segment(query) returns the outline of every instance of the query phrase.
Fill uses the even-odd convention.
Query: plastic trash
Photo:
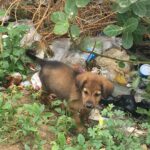
[[[89,119],[96,121],[99,121],[99,125],[102,126],[104,125],[104,120],[107,120],[108,118],[101,116],[100,111],[97,109],[92,109],[89,116]]]
[[[124,68],[119,67],[118,62],[116,60],[103,57],[100,57],[100,56],[96,58],[96,61],[97,65],[101,67],[102,69],[101,73],[105,72],[105,76],[112,81],[120,84],[120,83],[125,85],[127,82],[128,84],[128,82],[130,78],[129,74],[131,70],[131,64],[130,64],[126,62],[124,62]],[[129,55],[125,52],[127,51],[119,49],[113,48],[111,49],[110,49],[104,52],[103,55],[113,57],[111,58],[115,58],[123,60],[129,60]]]
[[[35,90],[40,90],[42,86],[41,80],[40,80],[39,76],[39,72],[37,72],[34,74],[33,75],[31,78],[31,83],[32,85]]]
[[[54,55],[54,56],[49,59],[51,60],[55,60],[63,62],[70,65],[79,64],[83,67],[85,67],[86,63],[85,65],[85,59],[82,57],[81,57],[83,53],[75,48],[72,48],[71,45],[72,44],[69,38],[64,38],[62,39],[61,39],[53,41],[51,45],[50,46],[51,49]]]
[[[23,81],[25,82],[21,82],[20,85],[21,86],[23,87],[27,87],[31,86],[31,82],[29,81]]]
[[[53,51],[54,55],[50,60],[54,60],[61,61],[68,64],[79,64],[84,67],[85,67],[86,64],[85,61],[90,61],[96,58],[97,57],[93,54],[88,53],[84,52],[84,53],[79,50],[79,49],[75,47],[69,38],[64,38],[60,39],[54,40],[50,46],[51,50]],[[100,35],[96,37],[87,37],[80,41],[79,42],[79,47],[84,50],[88,50],[86,51],[89,52],[93,50],[93,46],[94,48],[94,52],[98,53],[100,54],[109,49],[113,47],[120,47],[121,45],[121,39],[113,37],[114,38],[110,38],[105,36],[100,36]]]
[[[114,84],[114,89],[112,94],[115,98],[116,97],[119,95],[129,95],[130,93],[130,88],[128,88],[128,87],[117,84]]]
[[[31,46],[34,41],[40,41],[42,37],[40,36],[42,35],[38,34],[36,30],[32,21],[33,20],[24,19],[22,20],[20,20],[16,23],[14,23],[14,26],[21,25],[27,25],[29,28],[28,32],[24,35],[20,43],[22,47],[27,47]]]
[[[145,64],[141,65],[139,70],[141,77],[146,77],[150,76],[150,65],[148,64]]]

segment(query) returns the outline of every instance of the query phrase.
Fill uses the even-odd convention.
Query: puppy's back
[[[75,78],[76,74],[71,67],[68,66],[60,62],[54,61],[55,62],[50,62],[45,64],[41,69],[40,74],[40,78],[42,82],[44,90],[45,90],[50,93],[55,93],[58,97],[59,98],[67,99],[69,98],[72,87],[75,82]]]
[[[30,58],[34,60],[39,64],[41,65],[41,68],[39,76],[42,83],[43,89],[44,90],[49,93],[54,93],[59,97],[57,98],[69,99],[71,90],[73,85],[75,84],[75,78],[77,74],[71,67],[61,62],[57,61],[49,61],[42,59],[39,58],[35,56],[35,52],[32,50],[27,50],[26,53]]]

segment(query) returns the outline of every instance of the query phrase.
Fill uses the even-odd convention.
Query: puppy
[[[80,131],[84,128],[82,124],[82,121],[86,120],[91,109],[96,107],[101,99],[101,98],[105,98],[111,94],[113,90],[113,84],[105,78],[102,76],[88,72],[87,72],[80,74],[67,65],[61,62],[55,61],[49,61],[43,60],[35,56],[35,52],[31,50],[27,50],[26,54],[32,59],[37,61],[41,66],[41,69],[39,74],[41,82],[42,82],[43,90],[47,92],[48,94],[52,93],[56,94],[58,98],[68,100],[68,104],[70,112],[72,112],[74,118],[78,126],[78,131]]]

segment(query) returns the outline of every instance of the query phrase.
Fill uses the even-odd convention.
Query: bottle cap
[[[148,64],[144,64],[140,66],[140,74],[145,77],[150,76],[150,65]]]

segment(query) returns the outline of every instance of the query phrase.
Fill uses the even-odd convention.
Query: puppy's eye
[[[86,88],[83,89],[84,94],[88,94],[88,92]]]
[[[101,95],[101,92],[97,92],[96,94],[95,92],[95,97],[97,97]]]

